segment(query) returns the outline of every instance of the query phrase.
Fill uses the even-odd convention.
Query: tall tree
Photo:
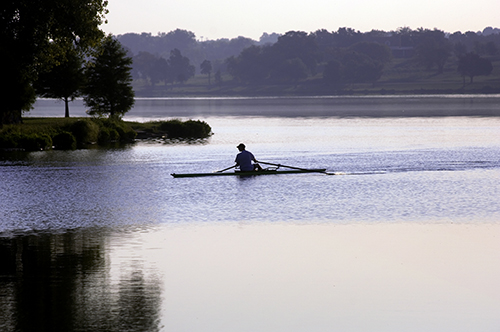
[[[81,88],[83,87],[85,76],[83,70],[83,61],[80,55],[74,50],[68,51],[65,57],[59,64],[52,67],[50,71],[44,72],[40,74],[38,79],[35,84],[36,91],[40,96],[48,98],[60,99],[64,101],[65,105],[65,117],[69,117],[69,101],[70,101],[79,96]]]
[[[482,58],[476,53],[471,52],[460,58],[457,70],[464,78],[464,86],[465,84],[465,76],[468,76],[470,78],[470,82],[472,85],[474,76],[487,75],[491,74],[493,68],[492,63],[488,59]]]
[[[201,63],[200,67],[202,75],[203,74],[207,74],[208,76],[208,80],[210,86],[211,84],[211,77],[212,65],[210,61],[209,60],[205,60]]]
[[[161,81],[167,82],[170,69],[169,65],[167,60],[166,60],[162,57],[158,57],[160,58],[155,59],[153,63],[153,70],[150,74],[151,82],[154,84],[158,83]]]
[[[450,57],[452,49],[452,45],[446,37],[444,32],[437,29],[431,30],[425,29],[425,30],[419,28],[417,36],[417,45],[415,49],[417,62],[423,65],[428,69],[430,69],[436,65],[438,74],[443,73],[445,64],[448,58]]]
[[[98,55],[88,64],[86,72],[87,82],[84,92],[84,99],[85,103],[90,109],[89,114],[101,116],[107,115],[111,118],[120,118],[134,105],[134,93],[131,84],[132,80],[131,71],[132,60],[116,39],[111,36],[107,36],[100,47]]]
[[[216,84],[219,85],[219,88],[222,84],[222,80],[223,82],[222,75],[220,69],[216,71],[214,79]]]
[[[153,85],[156,83],[150,78],[155,74],[153,74],[155,69],[154,65],[157,60],[157,57],[149,52],[141,51],[137,55],[133,57],[133,65],[132,74],[135,79],[144,79]]]
[[[190,60],[186,57],[182,56],[181,51],[177,49],[173,49],[168,60],[167,61],[169,66],[170,76],[170,81],[173,82],[177,81],[178,82],[183,83],[195,75],[195,67],[190,64]]]
[[[158,83],[162,81],[166,81],[168,76],[169,68],[167,61],[162,57],[158,57],[148,52],[139,52],[139,54],[133,57],[132,73],[133,79],[143,79],[148,82],[153,86]]]
[[[308,74],[308,69],[301,59],[297,58],[293,58],[295,59],[290,59],[286,60],[279,65],[271,71],[271,77],[276,80],[284,82],[290,82],[297,83],[297,81],[307,78]]]
[[[235,78],[243,82],[253,84],[260,83],[268,77],[269,73],[269,64],[266,60],[266,51],[264,51],[270,47],[250,46],[242,51],[238,57],[233,56],[227,59],[226,62],[229,73]]]
[[[170,32],[160,37],[164,40],[161,41],[170,49],[178,49],[186,51],[187,50],[194,47],[196,44],[196,37],[194,33],[190,31],[179,29]]]
[[[350,28],[342,27],[344,28],[339,28],[338,30],[334,35],[336,45],[340,47],[347,47],[361,41],[363,37],[362,33],[351,28]]]
[[[335,39],[334,34],[330,32],[325,29],[319,29],[313,33],[314,36],[319,50],[320,52],[324,52],[328,49],[330,49],[336,46],[335,43]]]
[[[36,99],[33,84],[37,78],[39,73],[56,64],[55,59],[57,55],[65,55],[68,49],[77,48],[80,52],[85,52],[98,43],[104,34],[98,27],[104,22],[104,16],[106,12],[107,0],[40,1],[36,0],[2,0],[0,4],[0,44],[3,50],[0,54],[0,61],[3,65],[0,74],[4,82],[9,82],[1,88],[2,94],[3,106],[0,110],[0,125],[5,122],[10,122],[20,119],[22,111],[28,111]]]
[[[275,58],[279,63],[283,63],[285,60],[289,60],[297,58],[301,60],[313,75],[316,71],[316,67],[319,56],[318,47],[316,43],[314,34],[310,34],[300,31],[289,31],[284,35],[279,37],[277,42],[272,46],[271,51]]]

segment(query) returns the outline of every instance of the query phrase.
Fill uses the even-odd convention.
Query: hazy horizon
[[[145,33],[147,34],[151,34],[151,36],[158,36],[162,34],[172,32],[178,29],[188,31],[194,33],[196,38],[198,41],[204,41],[226,39],[230,39],[242,37],[251,39],[258,42],[260,38],[266,34],[271,35],[275,33],[279,35],[283,35],[290,31],[303,31],[301,30],[293,29],[280,33],[272,31],[268,31],[264,32],[257,38],[253,38],[245,36],[227,37],[222,37],[214,39],[210,39],[203,36],[200,37],[195,31],[188,30],[188,29],[177,28],[167,31],[159,31],[155,33],[148,31],[131,31],[112,35],[119,36],[130,34],[141,34]],[[353,27],[339,27],[336,29],[327,31],[332,32],[337,32],[341,28],[348,28],[352,29],[361,33],[366,33],[375,30],[387,32],[395,31],[403,27],[399,27],[395,29],[386,30],[378,29],[374,29],[367,31],[361,31]],[[483,33],[484,29],[491,28],[498,31],[494,33],[500,33],[500,28],[488,26],[473,32],[478,33]],[[456,31],[451,32],[438,28],[440,27],[436,27],[431,29],[436,29],[444,31],[444,34],[458,32]],[[307,31],[307,33],[315,32],[324,28],[319,28],[312,31]],[[458,30],[462,33],[468,32],[473,30]],[[419,29],[420,27],[413,29],[411,27],[407,27],[413,30]],[[203,38],[202,40],[199,38]]]
[[[315,0],[304,3],[296,0],[256,1],[231,5],[224,1],[216,0],[210,2],[191,0],[173,4],[154,0],[125,0],[115,1],[111,0],[108,5],[109,13],[106,17],[109,23],[100,26],[105,32],[117,35],[128,33],[149,33],[154,34],[181,29],[196,33],[197,39],[204,40],[229,39],[241,36],[257,40],[265,33],[275,33],[282,34],[292,30],[311,32],[321,29],[337,31],[339,27],[346,27],[365,32],[373,30],[394,31],[401,27],[434,29],[435,28],[451,33],[455,32],[480,31],[487,27],[500,27],[500,2],[496,0],[478,0],[472,4],[464,0],[423,0],[419,2],[400,0],[382,0],[378,1],[354,0],[348,2]]]

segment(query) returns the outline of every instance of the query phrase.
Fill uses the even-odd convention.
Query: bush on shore
[[[76,149],[77,145],[77,140],[73,134],[70,132],[64,131],[55,135],[53,139],[53,143],[54,149],[63,150],[72,150]]]
[[[0,133],[0,149],[23,149],[27,151],[37,151],[51,148],[53,143],[51,136],[43,133],[39,134],[35,133],[20,133],[13,130],[8,130]]]
[[[212,129],[206,122],[198,120],[192,120],[182,121],[178,119],[173,119],[166,121],[154,121],[143,123],[136,123],[132,124],[132,127],[139,132],[141,138],[159,137],[169,139],[204,139],[210,137],[212,134]]]
[[[78,145],[87,144],[91,144],[97,142],[99,135],[101,129],[99,124],[95,121],[91,119],[82,119],[78,120],[66,128],[75,138]]]

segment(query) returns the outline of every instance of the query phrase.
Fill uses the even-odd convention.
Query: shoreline
[[[141,96],[135,95],[134,100],[160,100],[177,99],[200,100],[240,99],[347,99],[351,98],[356,99],[367,99],[371,98],[378,99],[388,99],[392,98],[396,99],[405,98],[474,98],[500,98],[500,91],[493,93],[461,93],[457,94],[449,93],[438,93],[434,94],[430,93],[414,94],[410,93],[394,94],[345,94],[341,95],[331,94],[290,95],[268,95],[264,94],[258,95],[222,95],[196,94],[164,96]],[[62,103],[62,100],[51,98],[37,98],[36,101],[53,101],[58,103]],[[83,98],[75,98],[70,104],[76,101],[83,101]],[[29,112],[23,115],[27,116],[29,114]]]
[[[294,117],[437,117],[464,116],[477,116],[496,117],[500,116],[500,94],[489,94],[485,95],[475,94],[445,95],[412,95],[342,96],[294,96],[222,97],[197,96],[193,97],[180,96],[158,97],[136,97],[135,106],[123,117],[124,121],[146,122],[154,120],[177,119],[200,119],[207,120],[212,117],[239,116]],[[47,117],[62,118],[64,114],[61,101],[53,99],[38,99],[32,112],[26,113],[23,118],[29,119],[42,116]],[[74,117],[90,118],[85,112],[86,108],[82,99],[77,99],[70,104],[70,114]],[[433,106],[442,105],[437,109]]]
[[[475,91],[466,91],[444,90],[437,91],[421,89],[422,90],[396,91],[392,89],[375,91],[347,91],[343,93],[333,93],[329,90],[322,93],[315,92],[307,93],[290,93],[285,91],[281,92],[277,91],[271,91],[267,93],[259,92],[250,92],[244,93],[236,91],[232,92],[228,91],[224,92],[192,92],[183,90],[175,92],[161,90],[156,93],[144,93],[137,91],[135,95],[136,98],[257,98],[274,97],[293,98],[316,97],[374,97],[385,96],[389,97],[408,96],[439,96],[444,95],[457,96],[466,95],[477,96],[500,95],[500,88],[496,89],[482,89]]]

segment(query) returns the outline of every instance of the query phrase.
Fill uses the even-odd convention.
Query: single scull
[[[283,170],[269,169],[265,169],[260,171],[250,171],[244,172],[240,171],[228,172],[223,172],[201,173],[186,173],[180,174],[172,173],[171,175],[175,178],[195,177],[216,176],[248,176],[271,175],[286,174],[309,173],[325,173],[327,169],[303,169]]]

